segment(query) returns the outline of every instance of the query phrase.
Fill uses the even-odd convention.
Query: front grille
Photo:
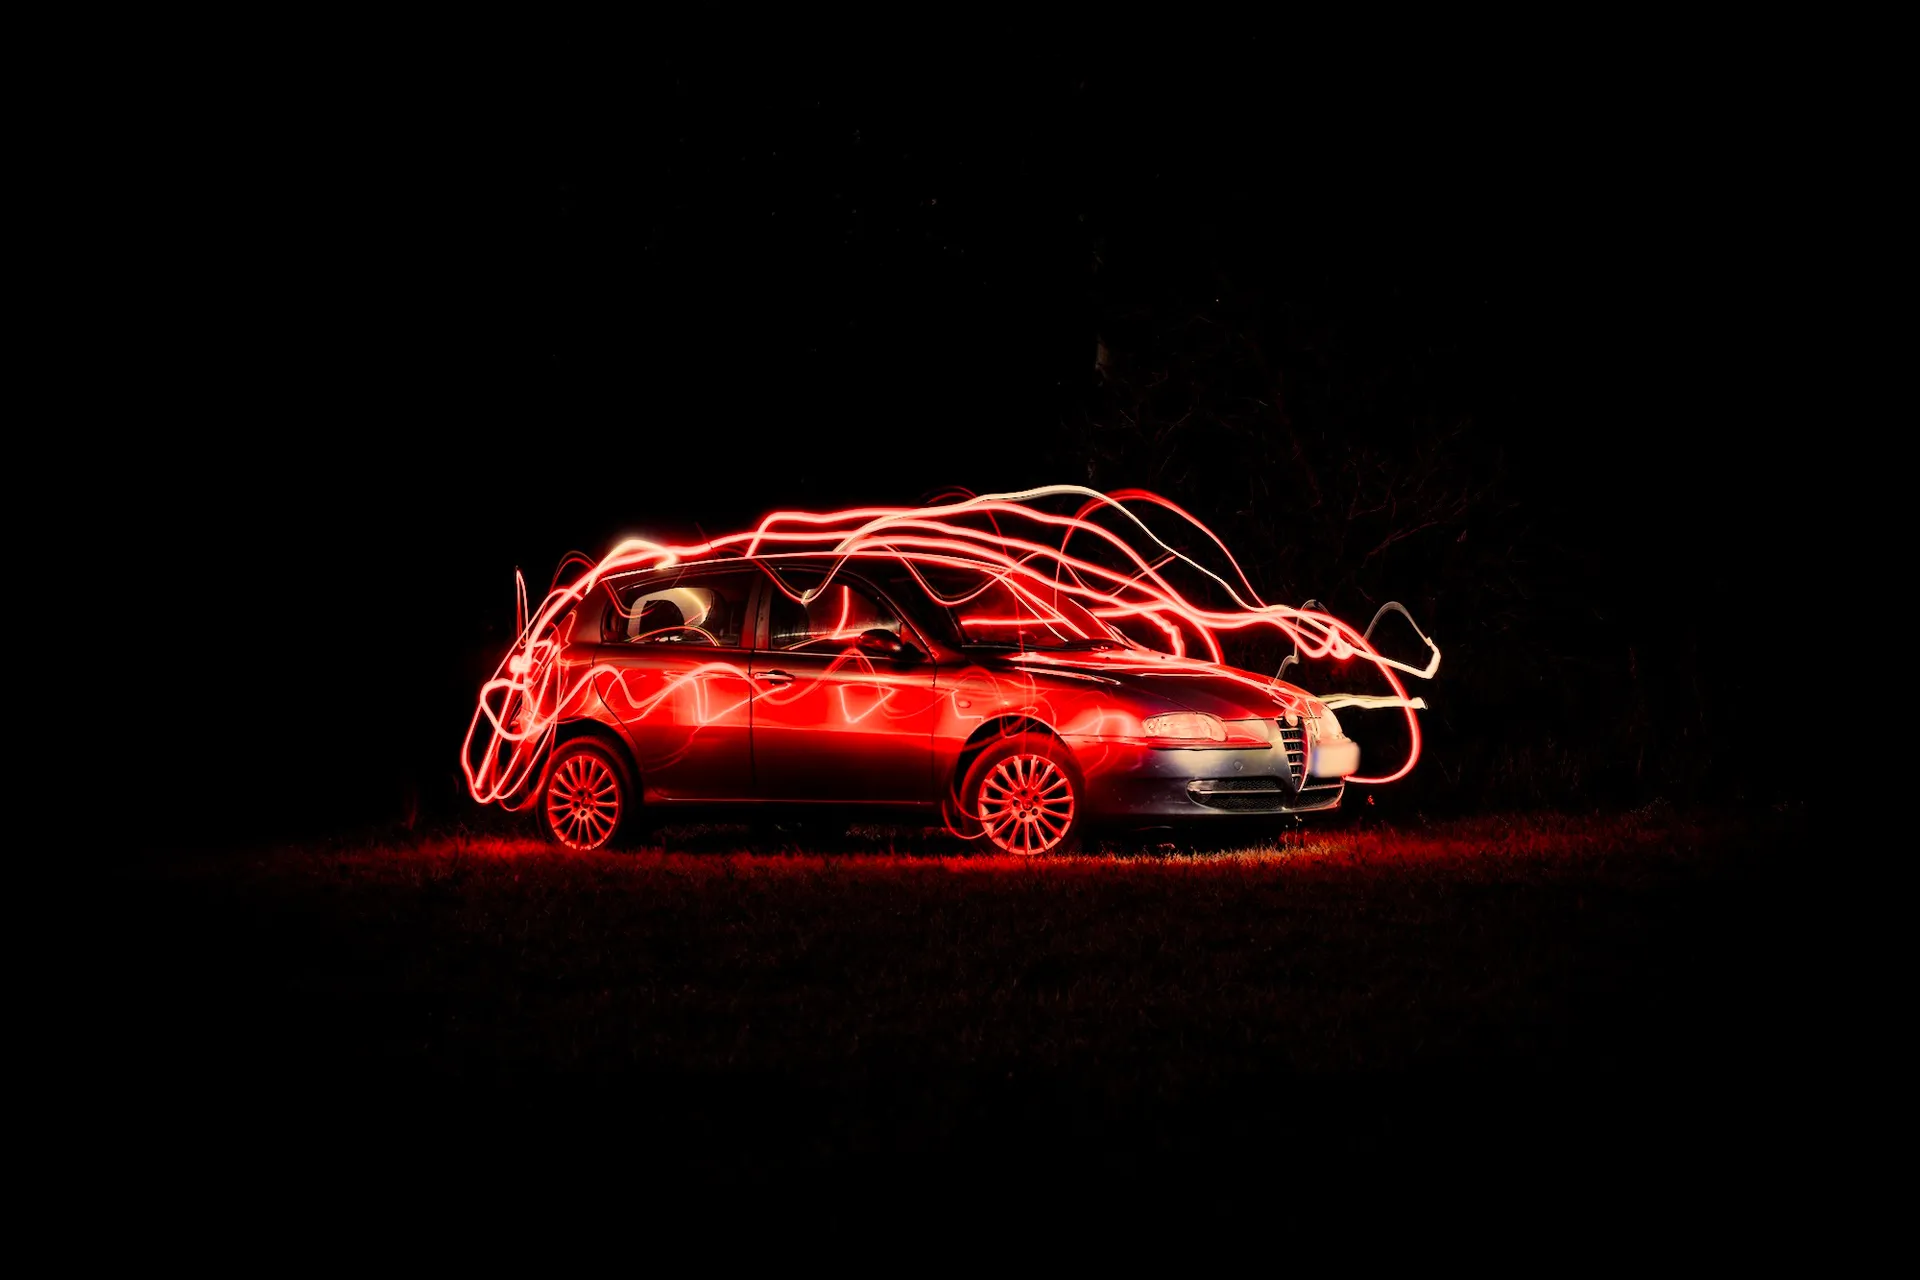
[[[1290,781],[1297,787],[1300,783],[1305,768],[1305,723],[1299,720],[1290,725],[1283,716],[1278,722],[1281,744],[1286,756]]]
[[[1247,812],[1277,812],[1283,809],[1289,794],[1283,791],[1274,790],[1257,792],[1194,793],[1193,798],[1200,804],[1224,811]]]
[[[1245,812],[1254,811],[1277,811],[1283,808],[1292,794],[1283,788],[1278,777],[1237,777],[1232,778],[1196,780],[1188,785],[1188,796],[1198,804],[1221,810]]]
[[[1337,805],[1343,793],[1343,779],[1306,779],[1298,792],[1286,789],[1279,778],[1270,776],[1195,780],[1188,785],[1188,795],[1195,803],[1218,810],[1240,812],[1288,812]]]

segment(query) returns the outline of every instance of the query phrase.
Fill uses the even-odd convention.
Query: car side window
[[[863,632],[877,629],[899,634],[903,624],[893,610],[872,596],[863,586],[836,579],[804,605],[774,584],[770,584],[769,648],[780,651],[836,652],[856,646]],[[788,590],[802,593],[818,586],[819,576],[788,574],[781,575]]]
[[[737,575],[690,576],[668,581],[657,579],[615,591],[615,601],[602,632],[609,643],[695,645],[715,647],[739,647],[745,619],[749,580]]]

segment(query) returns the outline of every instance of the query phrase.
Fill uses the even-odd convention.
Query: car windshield
[[[995,577],[986,572],[942,568],[922,570],[922,575],[948,611],[964,646],[1060,651],[1134,648],[1134,644],[1053,585],[1025,578]]]

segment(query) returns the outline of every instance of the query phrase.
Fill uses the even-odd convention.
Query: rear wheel
[[[542,825],[549,838],[568,848],[582,851],[605,848],[619,832],[629,807],[630,789],[621,768],[606,749],[592,742],[576,741],[557,747],[547,773],[539,808]]]
[[[1052,737],[1025,735],[1000,742],[981,753],[969,770],[960,792],[968,824],[999,851],[1026,856],[1064,851],[1071,848],[1080,827],[1083,807],[1080,781],[1065,747]]]

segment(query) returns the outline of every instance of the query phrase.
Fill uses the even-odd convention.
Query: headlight
[[[1323,705],[1316,707],[1319,737],[1323,739],[1345,737],[1343,730],[1333,710]]]
[[[1223,742],[1227,736],[1223,723],[1216,717],[1201,713],[1182,712],[1151,717],[1143,721],[1143,734],[1150,738]]]

